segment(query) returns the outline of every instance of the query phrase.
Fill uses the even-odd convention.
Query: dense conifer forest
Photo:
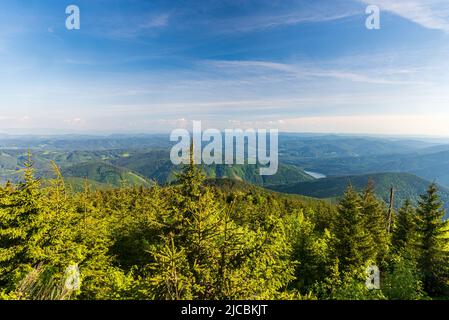
[[[214,183],[206,180],[201,169],[192,164],[178,174],[176,183],[163,186],[128,186],[107,190],[91,190],[88,183],[80,193],[68,189],[58,168],[54,165],[55,179],[36,179],[31,156],[24,169],[23,182],[7,183],[0,188],[0,298],[5,299],[390,299],[422,299],[441,298],[448,295],[448,232],[442,204],[438,197],[436,186],[431,184],[416,206],[406,200],[397,212],[389,212],[387,204],[375,195],[373,183],[369,183],[363,192],[356,192],[350,185],[337,205],[310,198],[280,194],[242,183]],[[366,286],[367,266],[379,266],[381,288],[371,290]]]

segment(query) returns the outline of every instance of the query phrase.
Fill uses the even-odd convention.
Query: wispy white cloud
[[[413,70],[399,69],[398,70],[388,69],[384,72],[376,66],[375,70],[365,70],[365,73],[351,71],[342,69],[320,68],[315,66],[290,64],[262,61],[209,61],[208,64],[221,68],[229,69],[234,68],[241,70],[245,68],[250,70],[265,69],[289,74],[299,78],[331,78],[345,81],[362,83],[391,85],[398,84],[408,84],[412,81],[397,79],[395,79],[391,76],[413,73]],[[416,84],[420,82],[414,81],[412,82]]]
[[[233,19],[230,21],[226,21],[222,22],[223,26],[225,24],[228,26],[221,28],[222,31],[229,32],[247,32],[286,26],[308,23],[317,23],[343,19],[354,15],[357,12],[300,12],[295,13],[283,14],[265,15],[254,17],[238,19]]]
[[[115,39],[133,39],[138,37],[151,35],[153,33],[169,27],[170,25],[171,14],[167,12],[163,13],[148,15],[141,15],[130,18],[125,18],[122,16],[113,16],[105,20],[96,21],[95,32],[100,35]]]
[[[211,31],[225,33],[262,31],[279,27],[298,25],[308,23],[321,23],[343,19],[364,13],[359,6],[354,6],[353,2],[346,0],[321,0],[307,1],[303,0],[277,1],[258,1],[248,1],[248,3],[252,3],[264,8],[266,10],[252,10],[248,15],[243,9],[241,14],[230,17],[207,19],[198,22],[209,25]]]
[[[164,13],[164,14],[157,15],[152,17],[147,21],[140,26],[142,29],[146,29],[159,28],[168,26],[169,22],[170,15],[168,13]]]
[[[446,0],[358,0],[361,2],[367,4],[374,4],[379,6],[383,10],[388,11],[418,24],[426,28],[440,30],[449,33],[449,2]]]
[[[65,58],[66,59],[62,59],[61,62],[66,64],[73,65],[85,65],[89,66],[90,65],[94,65],[95,63],[94,61],[86,59],[86,60],[81,59]]]

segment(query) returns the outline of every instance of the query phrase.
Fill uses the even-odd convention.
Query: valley
[[[273,176],[259,176],[259,165],[202,165],[202,169],[209,179],[232,179],[267,188],[279,192],[333,200],[338,199],[350,183],[359,191],[365,186],[370,179],[375,183],[378,196],[387,202],[390,188],[395,187],[396,201],[395,206],[399,207],[406,198],[415,202],[431,182],[436,181],[440,186],[440,196],[449,204],[449,161],[449,145],[437,141],[349,136],[297,134],[281,134],[279,138],[279,171]],[[170,143],[167,135],[156,135],[122,136],[118,135],[102,137],[90,136],[55,136],[51,137],[27,136],[18,137],[4,136],[0,139],[0,180],[4,183],[9,180],[15,182],[21,180],[21,172],[30,150],[37,177],[52,177],[52,161],[57,164],[66,180],[74,191],[80,191],[86,183],[92,188],[100,190],[125,186],[139,186],[148,187],[155,183],[165,185],[174,182],[182,167],[173,165],[169,157]]]

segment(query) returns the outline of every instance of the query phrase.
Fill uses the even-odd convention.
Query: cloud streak
[[[93,22],[92,23],[93,28],[98,36],[105,36],[109,38],[121,40],[122,39],[126,39],[130,40],[154,34],[170,27],[170,20],[172,19],[172,15],[168,12],[162,12],[164,13],[144,14],[140,14],[133,17],[117,16],[112,16],[105,19]]]
[[[412,73],[414,71],[400,69],[396,71],[389,69],[384,73],[376,66],[376,70],[365,70],[365,73],[359,73],[351,71],[338,69],[326,69],[309,66],[261,61],[211,61],[207,64],[221,68],[228,69],[233,68],[240,70],[244,69],[251,70],[271,70],[276,72],[280,72],[292,75],[298,78],[330,78],[345,81],[360,83],[389,85],[418,84],[423,82],[388,79],[387,76],[406,74]]]
[[[381,9],[392,13],[414,22],[426,28],[430,29],[441,30],[449,34],[449,2],[446,0],[358,0],[361,2],[367,4],[373,4],[378,5]]]
[[[260,8],[264,8],[264,10],[251,10],[250,13],[243,10],[235,16],[207,19],[200,22],[200,24],[206,24],[212,28],[214,32],[223,33],[243,33],[265,31],[271,29],[313,23],[324,23],[343,19],[364,13],[359,6],[354,6],[352,1],[344,0],[316,0],[312,1],[296,0],[272,1],[258,1],[247,1],[242,3],[251,4],[256,4]],[[205,10],[211,9],[206,6]]]
[[[220,22],[224,27],[220,28],[226,32],[246,32],[261,31],[267,29],[271,29],[286,26],[290,26],[307,23],[320,23],[338,20],[350,17],[356,14],[356,12],[333,13],[331,12],[311,12],[307,13],[299,12],[298,13],[282,14],[266,16],[261,16],[253,18],[244,18]]]

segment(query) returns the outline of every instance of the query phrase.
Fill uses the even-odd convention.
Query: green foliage
[[[347,272],[340,272],[338,268],[338,259],[331,268],[331,273],[322,281],[315,284],[315,291],[321,299],[344,300],[383,300],[385,297],[381,290],[369,290],[366,285],[367,272],[365,267],[359,267]]]
[[[424,290],[430,294],[439,294],[443,293],[447,286],[448,274],[448,269],[447,265],[448,257],[448,237],[447,222],[442,220],[445,213],[441,202],[438,198],[436,184],[430,185],[426,194],[422,195],[417,210],[418,248],[418,265],[423,277]]]
[[[24,170],[24,180],[17,183],[8,183],[0,187],[0,299],[284,299],[419,299],[445,293],[447,279],[447,225],[442,219],[444,213],[434,185],[430,186],[416,210],[409,201],[399,210],[392,236],[387,231],[385,205],[377,198],[374,185],[369,184],[361,194],[349,187],[337,207],[325,202],[305,197],[282,195],[237,181],[225,180],[205,181],[203,170],[192,163],[179,174],[177,182],[167,186],[122,184],[120,188],[96,189],[86,179],[79,193],[69,189],[58,167],[53,163],[53,179],[37,179],[29,159]],[[366,266],[376,263],[381,270],[381,290],[368,290],[366,286]],[[66,287],[67,267],[78,266],[80,274],[79,288]]]
[[[396,220],[396,224],[394,229],[393,238],[393,246],[397,253],[398,252],[404,251],[412,253],[414,251],[416,242],[416,218],[415,211],[410,201],[408,199],[398,212]]]
[[[390,241],[390,237],[387,231],[387,224],[388,222],[387,211],[382,202],[378,200],[375,194],[375,186],[373,181],[369,181],[367,186],[362,196],[361,202],[362,208],[361,213],[363,217],[365,227],[370,235],[373,249],[373,257],[379,266],[385,259],[389,249]]]
[[[315,224],[309,220],[305,218],[303,213],[299,211],[298,215],[294,215],[286,221],[291,229],[290,237],[293,244],[294,251],[293,253],[295,260],[299,262],[297,266],[295,275],[296,277],[295,287],[298,288],[301,292],[306,294],[312,291],[317,282],[321,282],[332,273],[332,259],[331,255],[332,243],[335,239],[328,229],[321,233],[316,228]]]
[[[416,263],[415,261],[399,255],[392,258],[390,271],[387,272],[384,278],[382,286],[382,291],[388,299],[397,300],[415,300],[424,298],[424,293],[422,288],[422,284]]]
[[[88,179],[96,186],[105,188],[106,186],[119,187],[124,184],[132,186],[150,186],[151,184],[147,179],[129,170],[115,166],[109,163],[97,161],[98,162],[91,162],[76,164],[64,169],[64,176],[69,177],[69,181],[72,183],[74,188],[78,188],[79,178]]]
[[[32,166],[28,162],[25,171],[25,181],[21,183],[15,188],[9,187],[5,188],[2,192],[0,211],[0,283],[5,287],[9,289],[14,289],[16,284],[20,281],[23,276],[32,269],[33,265],[46,258],[44,253],[45,231],[42,227],[45,221],[45,217],[42,207],[41,198],[42,194],[39,181],[34,178]]]
[[[153,250],[154,261],[150,266],[152,281],[155,285],[153,297],[161,299],[241,299],[249,297],[260,299],[275,298],[279,293],[293,278],[293,263],[289,260],[290,250],[281,220],[273,216],[267,216],[261,225],[240,225],[238,220],[233,219],[234,202],[225,210],[220,210],[219,203],[210,189],[201,185],[204,177],[196,166],[192,164],[180,175],[180,183],[175,189],[178,196],[173,198],[173,209],[162,221],[165,242],[160,250]]]
[[[336,223],[334,228],[334,232],[337,239],[335,242],[335,253],[339,263],[339,270],[343,273],[350,273],[363,266],[368,266],[368,262],[375,259],[375,254],[373,238],[366,227],[363,212],[364,208],[361,200],[359,194],[354,191],[350,185],[338,206],[338,214]]]
[[[339,176],[310,181],[306,181],[289,184],[284,183],[274,186],[267,186],[276,191],[285,193],[296,194],[323,199],[333,199],[340,198],[344,193],[348,184],[352,185],[354,190],[362,193],[371,180],[374,184],[374,190],[377,197],[387,203],[389,203],[390,189],[393,185],[395,189],[395,209],[398,209],[407,199],[411,201],[413,205],[417,204],[421,194],[425,192],[430,182],[413,174],[401,172],[389,172],[387,173],[379,173],[344,176],[340,173],[334,174]],[[439,196],[449,205],[449,189],[439,186]]]

